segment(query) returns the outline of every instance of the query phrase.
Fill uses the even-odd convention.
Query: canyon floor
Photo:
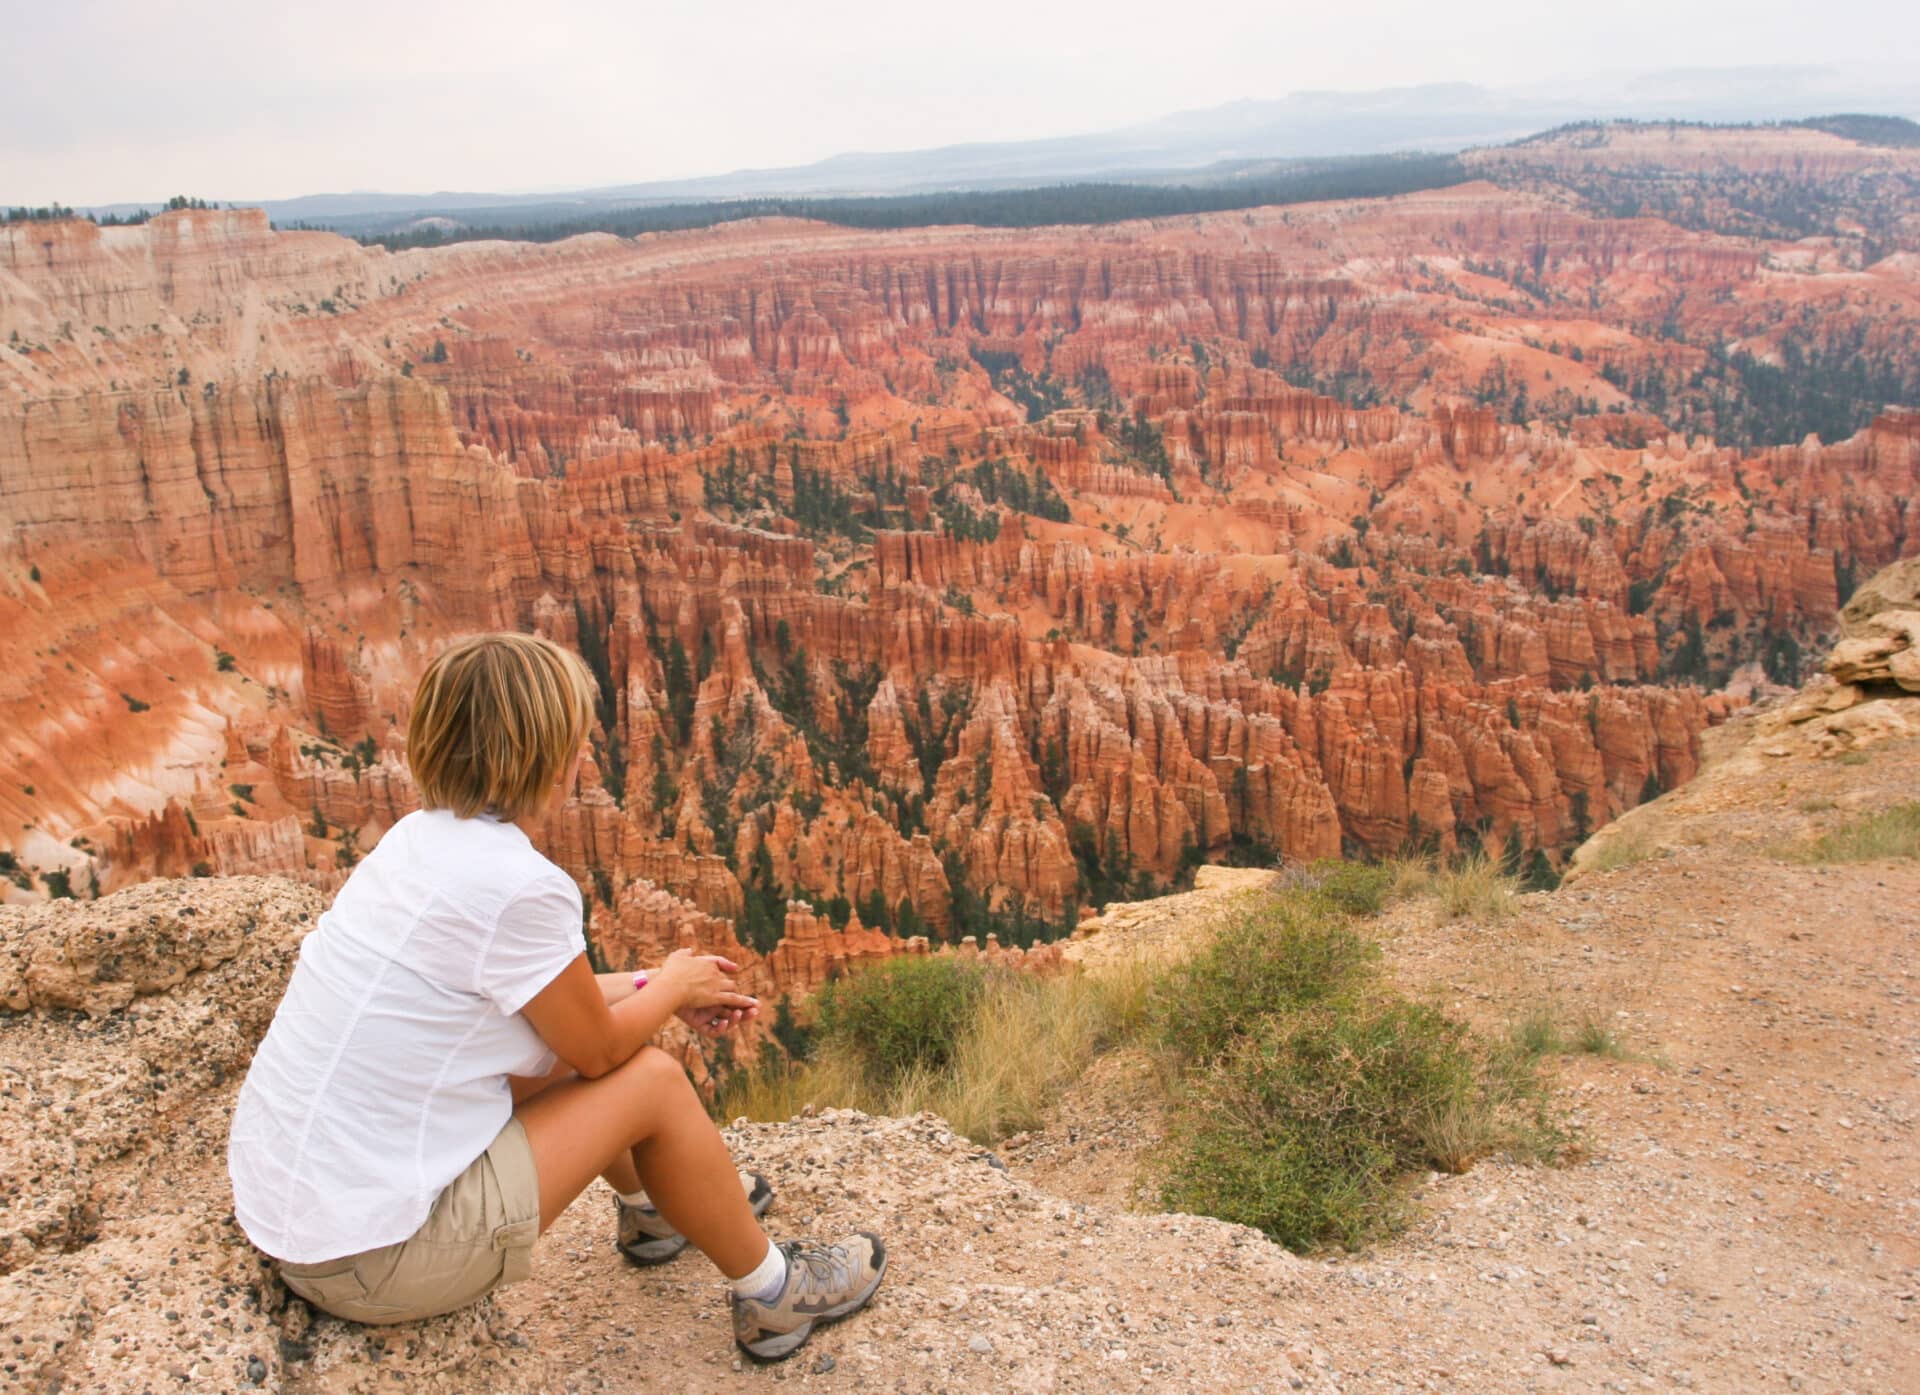
[[[1554,1057],[1556,1094],[1581,1142],[1574,1161],[1550,1168],[1486,1162],[1463,1176],[1420,1179],[1415,1224],[1400,1238],[1358,1255],[1298,1259],[1248,1229],[1131,1209],[1136,1171],[1159,1137],[1121,1056],[1096,1067],[1047,1128],[987,1152],[928,1117],[900,1120],[835,1113],[733,1131],[738,1156],[774,1179],[776,1237],[878,1228],[891,1245],[890,1277],[868,1312],[823,1333],[784,1367],[741,1367],[732,1348],[721,1286],[697,1255],[647,1273],[626,1267],[611,1250],[611,1200],[592,1194],[541,1241],[534,1278],[466,1314],[391,1330],[351,1329],[290,1300],[232,1231],[221,1159],[234,1086],[316,894],[272,879],[154,883],[95,905],[0,915],[0,1090],[0,1390],[739,1390],[787,1383],[833,1391],[1119,1391],[1223,1387],[1256,1391],[1920,1391],[1920,1188],[1914,1169],[1920,1010],[1914,978],[1920,862],[1808,865],[1783,854],[1839,820],[1909,798],[1920,784],[1920,701],[1900,698],[1858,708],[1880,739],[1861,755],[1823,753],[1819,728],[1760,713],[1715,732],[1702,776],[1602,833],[1626,848],[1496,925],[1441,921],[1430,901],[1398,902],[1377,923],[1401,981],[1493,1029],[1542,1006],[1567,1019],[1604,1013],[1625,1054]],[[1101,936],[1152,935],[1154,914],[1182,915],[1171,900],[1110,915]],[[169,988],[110,1012],[126,985]]]

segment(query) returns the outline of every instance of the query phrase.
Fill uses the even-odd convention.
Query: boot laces
[[[795,1245],[787,1251],[790,1266],[800,1278],[802,1293],[809,1297],[826,1294],[849,1284],[852,1267],[851,1256],[842,1245]]]

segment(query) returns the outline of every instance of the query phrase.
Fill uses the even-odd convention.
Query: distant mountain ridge
[[[1441,153],[1510,142],[1556,126],[1611,119],[1717,122],[1821,121],[1824,129],[1849,138],[1907,144],[1916,129],[1906,115],[1920,116],[1920,78],[1868,83],[1818,68],[1754,68],[1645,74],[1572,86],[1492,89],[1465,83],[1441,83],[1358,92],[1302,91],[1276,99],[1242,99],[1106,131],[1022,141],[968,143],[904,152],[849,152],[797,167],[737,170],[712,176],[596,186],[573,191],[524,194],[442,191],[418,194],[373,192],[326,193],[269,201],[231,200],[264,208],[276,222],[324,223],[364,232],[363,220],[495,210],[590,213],[618,207],[682,201],[783,196],[851,196],[919,193],[1095,180],[1128,181],[1209,174],[1231,178],[1235,166],[1251,162],[1421,151]],[[126,203],[82,209],[97,214],[135,212],[143,204]],[[1888,116],[1822,116],[1877,109]]]
[[[1845,113],[1829,116],[1810,118],[1792,124],[1829,133],[1862,143],[1901,148],[1920,147],[1920,124],[1903,117],[1853,113]]]
[[[1857,144],[1899,149],[1920,147],[1920,123],[1904,117],[1861,113],[1840,113],[1785,121],[1753,123],[1615,120],[1575,122],[1533,133],[1509,144],[1516,148],[1548,144],[1572,132],[1613,130],[1662,129],[1690,129],[1729,131],[1744,129],[1809,130],[1826,133]]]

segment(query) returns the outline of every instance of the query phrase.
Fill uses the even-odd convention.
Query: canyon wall
[[[540,841],[582,883],[596,946],[611,964],[693,943],[742,956],[765,993],[803,993],[859,959],[972,940],[972,952],[1034,958],[1090,904],[1172,883],[1196,865],[1484,846],[1546,875],[1587,831],[1696,770],[1699,732],[1751,695],[1795,684],[1856,578],[1919,549],[1920,415],[1892,403],[1838,437],[1722,442],[1651,409],[1664,392],[1693,426],[1797,419],[1745,368],[1721,381],[1711,344],[1804,365],[1798,324],[1911,372],[1920,277],[1901,256],[1841,274],[1842,252],[1572,211],[1545,196],[1478,185],[1410,197],[1087,229],[855,231],[770,219],[681,234],[385,252],[234,211],[182,210],[133,229],[70,223],[0,225],[0,835],[8,896],[86,895],[164,874],[276,872],[329,888],[416,799],[402,745],[411,683],[450,636],[503,626],[545,633],[584,655],[601,687],[592,761]]]

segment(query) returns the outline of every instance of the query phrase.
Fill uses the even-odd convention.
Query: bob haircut
[[[407,755],[425,809],[445,808],[466,819],[483,813],[509,822],[539,809],[585,739],[592,724],[595,687],[581,659],[547,639],[503,631],[470,637],[444,650],[429,665],[416,690],[408,724]]]

